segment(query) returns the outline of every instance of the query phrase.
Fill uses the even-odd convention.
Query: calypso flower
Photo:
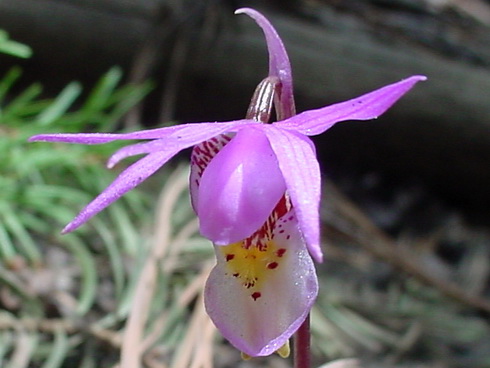
[[[108,161],[109,168],[130,155],[146,155],[127,168],[98,196],[81,211],[64,229],[64,233],[73,231],[99,212],[154,173],[179,151],[194,146],[191,158],[190,190],[193,207],[199,219],[201,234],[214,243],[217,263],[210,275],[205,288],[206,309],[218,329],[234,346],[249,356],[265,356],[281,349],[306,318],[318,293],[318,284],[312,257],[318,262],[322,261],[319,231],[320,172],[313,143],[308,136],[321,134],[338,122],[349,120],[366,120],[375,118],[382,114],[419,81],[425,80],[424,76],[413,76],[348,101],[295,115],[290,63],[282,42],[274,29],[265,17],[253,9],[245,8],[237,10],[253,18],[263,30],[267,41],[269,56],[269,75],[258,88],[246,119],[226,122],[192,123],[169,127],[118,134],[99,133],[81,134],[46,134],[32,137],[29,141],[40,141],[91,144],[100,144],[118,140],[148,140],[121,148]],[[272,103],[274,103],[278,121],[268,124]]]

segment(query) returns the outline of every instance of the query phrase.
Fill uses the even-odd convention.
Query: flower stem
[[[309,313],[305,320],[294,335],[294,368],[310,368],[311,363],[310,348],[310,318]]]

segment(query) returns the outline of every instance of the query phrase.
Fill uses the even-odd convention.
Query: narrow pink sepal
[[[111,204],[127,192],[135,187],[145,180],[154,173],[173,156],[176,152],[156,152],[148,155],[136,162],[120,173],[118,177],[103,191],[92,201],[62,230],[63,234],[73,231],[89,220],[92,217]]]
[[[250,8],[241,8],[235,11],[235,14],[245,14],[251,17],[263,30],[266,40],[269,56],[269,76],[276,76],[281,82],[280,97],[279,95],[280,103],[277,107],[279,120],[291,116],[295,114],[295,106],[293,92],[292,72],[289,58],[283,43],[276,31],[267,18],[255,10]]]
[[[258,123],[251,120],[240,120],[231,122],[213,123],[186,124],[177,126],[181,129],[174,129],[167,133],[160,132],[161,138],[154,140],[150,142],[140,143],[124,147],[114,153],[110,158],[108,162],[108,168],[115,166],[121,160],[127,157],[140,154],[164,151],[174,151],[175,153],[186,148],[190,147],[226,132],[230,132],[244,127],[250,125],[257,125]]]
[[[194,140],[200,134],[204,137],[208,137],[239,126],[254,123],[252,120],[244,120],[231,121],[224,123],[213,122],[191,123],[161,128],[131,132],[132,133],[66,133],[42,134],[33,136],[28,139],[29,142],[36,142],[40,141],[49,142],[58,142],[82,144],[102,144],[117,140],[148,139],[161,139],[166,138],[185,141],[190,135]]]
[[[197,208],[197,213],[200,223],[200,231],[202,235],[219,245],[225,245],[243,240],[262,226],[284,193],[286,188],[277,160],[266,137],[262,131],[263,125],[257,124],[240,130],[232,140],[218,152],[203,172],[198,191]]]
[[[300,228],[306,241],[306,245],[310,253],[317,262],[323,262],[323,254],[320,245],[320,230],[319,209],[321,190],[321,177],[320,170],[313,143],[308,137],[298,133],[278,128],[275,123],[272,125],[266,125],[264,131],[278,160],[279,166],[286,183],[287,191],[290,197],[292,205],[296,212]]]
[[[276,127],[292,130],[307,135],[317,135],[322,133],[332,127],[335,123],[350,120],[367,120],[374,119],[381,115],[413,87],[417,82],[426,80],[426,76],[413,76],[398,82],[384,87],[356,98],[315,110],[309,110],[285,120],[275,123]]]

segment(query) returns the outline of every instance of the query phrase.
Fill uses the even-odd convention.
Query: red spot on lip
[[[279,257],[281,257],[285,254],[287,250],[285,248],[281,248],[276,251],[276,255]]]
[[[261,293],[259,292],[253,292],[255,293],[251,294],[251,297],[255,300],[256,300],[261,297]]]
[[[270,269],[274,269],[278,267],[278,263],[276,262],[272,262],[268,264],[267,263],[267,268]]]
[[[227,262],[232,260],[233,258],[234,260],[235,255],[233,254],[226,254],[226,257],[225,258]]]

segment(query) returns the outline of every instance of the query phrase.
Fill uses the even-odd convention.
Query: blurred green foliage
[[[151,200],[139,190],[134,190],[76,233],[60,237],[59,232],[84,206],[113,180],[115,174],[105,168],[104,162],[118,146],[117,144],[89,146],[36,143],[28,143],[27,139],[32,135],[51,132],[114,131],[122,116],[139,102],[151,89],[150,83],[139,85],[122,85],[123,72],[116,67],[109,70],[87,94],[78,82],[71,82],[54,98],[44,98],[41,84],[32,84],[17,94],[12,91],[21,78],[21,70],[14,66],[0,80],[0,210],[0,325],[16,318],[32,318],[40,320],[49,316],[61,317],[60,302],[53,300],[43,300],[57,290],[43,290],[57,285],[59,275],[52,268],[63,266],[66,262],[75,265],[74,278],[68,280],[73,297],[72,306],[66,313],[80,317],[85,316],[95,305],[101,272],[110,272],[114,283],[114,298],[118,300],[127,299],[129,290],[123,260],[125,256],[137,257],[141,251],[141,225],[150,219]],[[73,343],[63,329],[56,329],[53,334],[54,340],[48,343],[40,334],[28,334],[26,338],[38,347],[32,351],[32,359],[45,362],[44,367],[57,367],[64,361]],[[15,366],[14,359],[19,336],[8,330],[0,332],[0,367],[8,355],[13,359],[7,366]],[[99,253],[106,253],[109,265],[100,268],[95,257]],[[47,285],[36,285],[47,274]],[[53,261],[53,249],[59,249],[55,256],[57,260]]]
[[[32,55],[32,51],[30,47],[21,43],[14,41],[9,38],[9,34],[4,30],[0,29],[0,53],[2,53],[21,58],[28,58]]]
[[[0,81],[0,154],[2,158],[0,168],[0,257],[7,262],[17,257],[22,257],[33,263],[41,262],[41,253],[33,234],[51,237],[54,229],[63,227],[88,201],[105,187],[114,175],[105,169],[103,163],[118,144],[89,146],[79,145],[58,145],[26,142],[29,137],[36,134],[54,132],[113,131],[123,115],[146,95],[150,88],[149,84],[138,86],[118,86],[122,78],[122,71],[115,67],[105,74],[81,102],[82,86],[76,82],[69,83],[54,99],[41,98],[42,88],[39,84],[32,84],[17,95],[12,97],[9,92],[21,75],[19,68],[12,68]],[[143,212],[141,195],[136,192],[124,198],[122,204],[111,205],[110,215],[125,234],[133,224],[122,207],[129,206],[135,214]],[[131,241],[124,241],[126,249],[131,252]],[[95,227],[108,226],[102,221],[97,221]]]

